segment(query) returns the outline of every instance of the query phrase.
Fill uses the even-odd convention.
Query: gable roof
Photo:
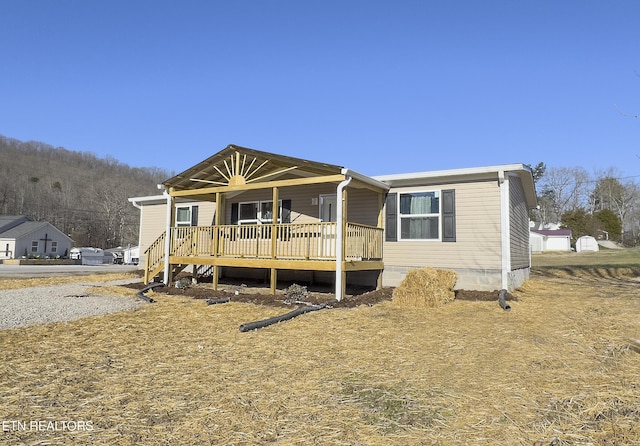
[[[36,231],[50,224],[48,222],[42,222],[28,221],[20,224],[5,231],[0,233],[0,237],[5,238],[13,238],[17,239]]]
[[[32,219],[25,215],[0,215],[0,234],[10,229],[23,223],[28,221],[32,221]]]
[[[50,230],[71,241],[72,239],[50,223],[45,221],[34,221],[27,217],[26,220],[22,218],[16,218],[12,219],[9,217],[26,217],[24,216],[0,216],[0,223],[11,220],[12,224],[6,224],[2,227],[0,227],[0,238],[7,239],[19,239],[43,228],[51,228]]]
[[[301,176],[320,175],[331,175],[340,174],[344,167],[265,152],[229,144],[225,149],[167,180],[163,184],[167,187],[179,189],[195,189],[214,186],[228,185],[241,176],[248,182],[253,182],[277,176],[287,172],[295,173]]]
[[[316,178],[324,182],[333,182],[338,183],[349,177],[355,179],[353,187],[366,187],[378,190],[385,191],[389,189],[389,185],[341,166],[271,153],[233,145],[229,146],[212,156],[179,174],[167,180],[163,184],[173,196],[194,197],[198,196],[203,197],[216,191],[238,191],[253,188],[260,188],[262,183],[267,188],[269,182],[277,182],[285,175],[295,178],[283,181],[294,181],[299,178],[314,183]]]

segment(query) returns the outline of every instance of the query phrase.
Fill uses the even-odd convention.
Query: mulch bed
[[[219,283],[219,290],[213,290],[211,284],[206,282],[183,288],[176,288],[175,286],[154,288],[152,292],[167,295],[185,296],[195,299],[210,299],[229,298],[235,302],[250,303],[259,305],[289,308],[293,305],[284,301],[288,299],[281,290],[275,295],[270,293],[270,289],[263,284],[253,283],[246,284],[242,283]],[[309,287],[309,295],[303,299],[304,303],[315,304],[327,304],[333,308],[353,308],[364,305],[372,306],[385,301],[391,301],[394,287],[385,287],[378,290],[368,291],[360,289],[349,290],[346,296],[340,301],[336,301],[334,295],[328,287]],[[456,290],[456,300],[475,301],[497,301],[499,290],[490,291]],[[142,289],[146,285],[135,283],[127,286],[136,289]],[[505,300],[510,301],[517,300],[508,292]]]

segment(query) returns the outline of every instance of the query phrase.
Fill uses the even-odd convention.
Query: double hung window
[[[191,206],[177,206],[175,216],[175,225],[178,227],[193,226],[197,226],[197,212],[198,206],[193,205]]]
[[[440,240],[440,191],[420,191],[420,192],[399,193],[399,212],[400,240]]]

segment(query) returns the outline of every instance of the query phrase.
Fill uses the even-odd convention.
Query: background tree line
[[[128,202],[129,197],[158,194],[157,185],[174,174],[155,167],[133,168],[109,157],[101,159],[89,152],[76,152],[38,142],[23,142],[0,135],[0,214],[11,215],[27,215],[38,221],[48,221],[73,239],[75,246],[88,246],[104,248],[138,244],[139,211]]]
[[[624,177],[614,167],[590,175],[583,167],[563,168],[546,168],[545,163],[540,163],[532,168],[539,204],[539,209],[531,214],[531,218],[540,229],[554,223],[572,231],[572,242],[584,235],[616,241],[628,246],[636,246],[640,244],[640,189],[635,181],[635,177]]]

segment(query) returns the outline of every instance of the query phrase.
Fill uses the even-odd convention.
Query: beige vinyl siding
[[[141,210],[140,253],[139,265],[144,265],[146,261],[146,257],[145,252],[154,241],[165,231],[166,223],[166,203],[161,204],[143,205]]]
[[[144,253],[149,247],[166,229],[166,203],[161,203],[157,204],[142,205],[141,213],[140,248],[140,264],[143,265],[146,258]],[[197,224],[200,226],[208,226],[212,225],[215,209],[215,202],[197,202],[193,202],[177,203],[176,206],[198,206],[198,220]]]
[[[379,214],[378,207],[378,194],[368,189],[347,188],[347,221],[376,227],[378,226],[378,218]]]
[[[324,195],[335,195],[337,186],[332,184],[320,184],[279,188],[279,200],[291,200],[291,223],[314,223],[319,221],[319,196]],[[347,198],[348,204],[347,217],[348,221],[377,227],[378,215],[377,205],[378,201],[377,194],[367,189],[347,188]],[[226,200],[226,215],[225,224],[231,224],[231,209],[232,203],[259,201],[272,201],[272,189],[249,191]]]
[[[421,190],[426,191],[433,190],[456,189],[456,242],[426,241],[401,241],[384,243],[384,256],[385,268],[394,266],[412,268],[430,266],[441,268],[462,269],[500,269],[501,263],[500,193],[498,184],[496,180],[482,182],[435,185],[424,187],[393,188],[390,192],[398,193]]]
[[[530,267],[529,244],[529,214],[525,199],[522,183],[519,176],[515,175],[509,175],[509,181],[510,211],[509,215],[510,233],[510,246],[511,268],[512,270]]]

